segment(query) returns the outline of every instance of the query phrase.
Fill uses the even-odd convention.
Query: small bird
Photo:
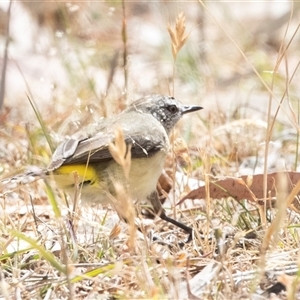
[[[113,117],[101,120],[96,126],[92,126],[82,134],[69,138],[59,145],[53,155],[51,163],[42,173],[46,175],[52,174],[57,186],[70,194],[74,193],[75,187],[79,186],[82,200],[102,204],[111,202],[112,197],[116,196],[116,183],[120,183],[129,188],[130,195],[134,201],[146,201],[154,215],[158,215],[162,219],[171,223],[186,231],[189,235],[187,242],[193,238],[193,229],[167,216],[162,207],[156,188],[158,180],[162,172],[170,144],[168,135],[173,127],[184,114],[200,110],[203,107],[184,105],[173,97],[161,95],[150,95],[133,102],[130,106],[118,115]],[[127,176],[123,168],[116,160],[111,150],[111,144],[116,142],[116,131],[118,127],[121,131],[126,147],[125,156],[130,150],[130,168]],[[17,181],[18,176],[14,179]]]

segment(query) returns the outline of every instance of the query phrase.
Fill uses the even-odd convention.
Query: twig
[[[1,111],[4,103],[5,88],[6,74],[7,63],[8,57],[8,50],[10,39],[9,32],[9,28],[10,18],[11,12],[12,0],[10,0],[8,9],[7,14],[7,18],[6,37],[5,47],[4,52],[3,65],[1,74],[0,89],[0,109]]]

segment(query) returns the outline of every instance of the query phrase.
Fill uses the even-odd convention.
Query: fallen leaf
[[[210,197],[213,198],[218,199],[227,197],[231,197],[238,201],[243,200],[248,200],[257,204],[263,197],[263,174],[258,174],[251,176],[244,176],[235,178],[233,177],[228,177],[224,179],[220,180],[211,180],[209,185],[209,189]],[[283,176],[287,176],[288,185],[286,193],[290,193],[294,187],[300,179],[300,172],[275,172],[267,175],[267,195],[268,199],[272,199],[276,197],[279,178],[283,178]],[[202,186],[188,193],[185,197],[180,200],[178,204],[183,203],[187,199],[205,199],[207,186]],[[294,202],[293,205],[297,206]]]

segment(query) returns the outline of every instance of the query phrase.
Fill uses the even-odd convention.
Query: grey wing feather
[[[114,139],[114,135],[111,133],[104,134],[100,133],[92,137],[80,140],[70,139],[59,145],[53,156],[52,161],[48,168],[49,171],[54,170],[63,165],[78,164],[89,162],[99,162],[113,159],[109,150],[109,145]],[[125,137],[124,138],[126,144],[131,146],[131,158],[137,158],[148,157],[165,148],[165,142],[156,135],[149,137],[145,137],[142,135],[135,136],[129,135],[124,132]]]
[[[91,137],[71,138],[60,144],[55,151],[53,155],[51,163],[48,167],[48,171],[52,171],[55,170],[61,166],[67,164],[80,163],[87,162],[89,157],[91,157],[95,153],[99,153],[105,158],[111,158],[108,148],[109,143],[112,141],[113,136],[111,135],[98,134]]]
[[[49,170],[47,171],[52,171],[58,168],[64,163],[67,158],[72,156],[76,151],[77,148],[80,141],[79,139],[69,138],[71,139],[68,139],[57,147],[52,157],[52,160],[50,164],[47,169]]]
[[[116,124],[122,128],[125,142],[127,145],[131,145],[131,158],[138,158],[149,157],[162,150],[166,151],[168,147],[169,143],[168,137],[165,130],[159,122],[149,114],[141,114],[137,112],[129,112],[131,113],[122,114],[110,122],[108,121],[101,121],[100,125],[95,128],[94,132],[90,132],[85,136],[69,139],[59,146],[53,155],[52,161],[48,168],[49,171],[54,170],[63,165],[78,164],[106,161],[113,159],[109,150],[109,144],[114,141],[114,129]]]

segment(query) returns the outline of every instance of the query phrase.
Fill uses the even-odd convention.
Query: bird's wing
[[[109,149],[109,144],[114,142],[115,138],[115,134],[113,130],[108,130],[106,129],[91,136],[78,138],[71,138],[60,144],[53,155],[52,160],[48,168],[49,172],[55,170],[63,165],[78,164],[83,164],[95,162],[107,161],[113,159]],[[168,146],[168,138],[165,131],[161,125],[154,123],[155,126],[144,126],[148,123],[140,124],[137,126],[133,126],[126,124],[126,126],[122,126],[122,119],[120,122],[116,122],[122,129],[124,137],[124,140],[127,146],[131,145],[131,157],[136,158],[149,157],[162,150],[166,151]]]

